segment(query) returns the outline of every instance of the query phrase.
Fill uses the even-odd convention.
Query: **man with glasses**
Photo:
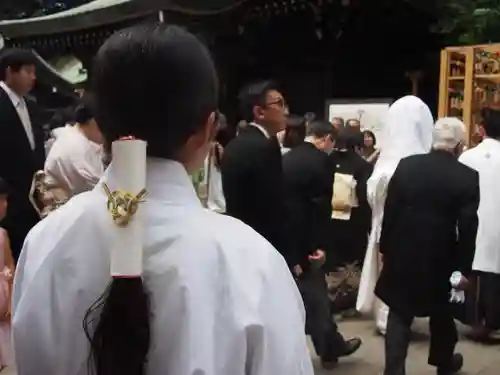
[[[243,89],[239,96],[241,116],[249,124],[239,132],[237,137],[227,145],[221,163],[223,189],[226,200],[226,213],[245,222],[269,241],[284,257],[291,269],[299,263],[293,250],[287,238],[287,218],[283,182],[282,160],[279,142],[276,137],[277,133],[285,129],[287,120],[288,110],[284,97],[278,90],[275,84],[269,81],[264,81],[250,84]]]

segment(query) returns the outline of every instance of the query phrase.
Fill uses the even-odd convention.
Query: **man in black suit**
[[[284,197],[282,163],[280,146],[275,134],[285,128],[288,110],[283,96],[272,82],[265,81],[251,84],[244,88],[239,96],[241,113],[248,125],[240,130],[239,135],[226,146],[221,162],[221,171],[224,195],[226,200],[226,213],[245,222],[264,237],[284,256],[291,268],[297,264],[292,247],[287,238],[287,216]]]
[[[335,364],[339,357],[349,355],[355,352],[361,346],[361,339],[355,338],[345,341],[332,318],[331,302],[328,295],[325,273],[322,268],[325,258],[324,248],[328,242],[330,218],[332,213],[331,198],[332,200],[333,174],[328,167],[328,154],[333,148],[336,130],[329,122],[316,120],[309,125],[307,135],[304,142],[295,147],[283,156],[283,169],[285,184],[285,193],[290,221],[289,241],[296,246],[296,253],[299,264],[295,270],[299,287],[304,301],[306,312],[306,330],[310,334],[316,350],[321,359],[323,366],[327,368]]]
[[[479,203],[479,177],[476,171],[458,162],[457,157],[463,149],[466,133],[463,123],[455,121],[438,121],[434,129],[433,140],[433,149],[430,153],[411,156],[401,160],[389,183],[380,240],[380,250],[383,260],[383,267],[375,289],[376,295],[390,307],[385,340],[386,360],[385,375],[404,375],[406,356],[411,334],[410,327],[415,316],[429,316],[431,337],[428,364],[437,367],[437,375],[451,375],[457,373],[463,365],[463,356],[454,353],[457,337],[450,298],[451,283],[450,278],[455,272],[459,272],[455,287],[464,288],[470,273],[475,251],[475,243],[478,224],[477,211]]]
[[[7,229],[11,243],[13,255],[17,260],[26,235],[39,219],[37,214],[30,202],[29,197],[33,175],[37,170],[42,169],[45,157],[44,144],[44,137],[42,127],[36,121],[37,117],[35,104],[23,97],[30,92],[36,81],[35,56],[28,50],[13,49],[2,52],[0,59],[0,123],[2,124],[0,132],[0,176],[5,179],[12,190],[9,196],[9,207],[7,216],[2,225]]]

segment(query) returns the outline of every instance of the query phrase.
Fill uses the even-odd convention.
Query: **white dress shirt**
[[[271,138],[271,137],[268,131],[261,125],[254,122],[252,122],[247,125],[252,126],[253,126],[259,129],[266,137],[267,138]]]
[[[35,147],[35,141],[31,121],[29,113],[25,99],[17,94],[11,89],[8,86],[4,81],[0,81],[0,87],[6,92],[15,108],[22,123],[28,138],[31,148],[34,149]]]

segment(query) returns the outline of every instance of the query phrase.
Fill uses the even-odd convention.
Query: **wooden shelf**
[[[491,82],[491,83],[500,84],[500,74],[476,74],[475,77],[476,80],[479,80]]]
[[[495,108],[500,108],[500,44],[489,44],[487,45],[480,45],[449,47],[441,51],[441,59],[439,105],[439,117],[452,116],[461,118],[468,127],[468,134],[469,144],[473,145],[478,125],[481,121],[480,113],[482,108],[488,107]]]

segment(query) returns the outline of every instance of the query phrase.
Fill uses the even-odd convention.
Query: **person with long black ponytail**
[[[249,227],[236,219],[204,209],[191,182],[190,174],[202,166],[217,131],[218,79],[210,53],[196,37],[181,28],[159,23],[132,27],[114,34],[98,51],[93,70],[96,121],[101,129],[112,160],[104,176],[92,191],[79,194],[39,223],[28,235],[17,267],[13,300],[13,333],[18,375],[247,375],[312,375],[313,371],[304,333],[304,313],[302,300],[285,261],[275,248]]]

